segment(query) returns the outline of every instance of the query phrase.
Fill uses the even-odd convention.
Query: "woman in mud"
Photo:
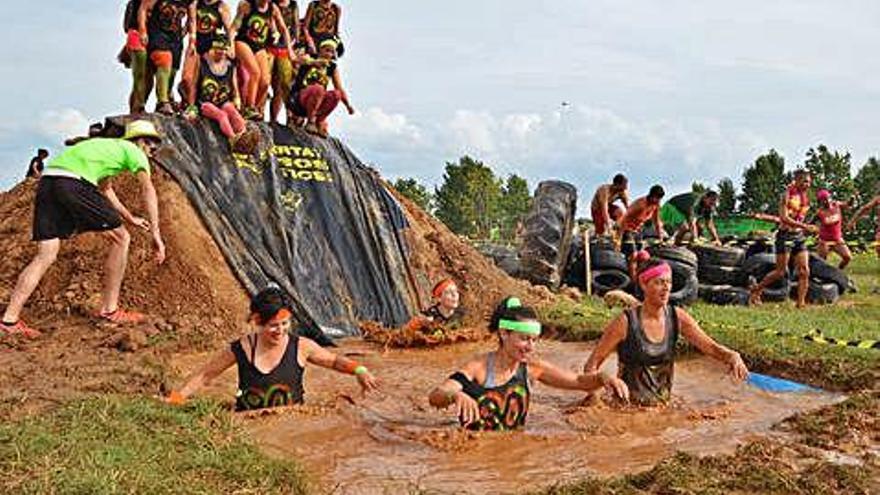
[[[464,311],[459,307],[460,295],[457,285],[454,280],[448,278],[442,280],[435,285],[432,290],[432,295],[436,303],[431,306],[412,319],[406,326],[415,329],[420,329],[433,326],[448,326],[460,323],[464,316]]]
[[[649,406],[667,403],[671,394],[676,344],[680,333],[692,344],[705,354],[727,365],[731,374],[739,381],[748,378],[748,370],[738,353],[717,343],[703,331],[695,320],[683,309],[668,305],[672,282],[672,274],[670,266],[662,260],[650,258],[647,252],[641,251],[636,254],[638,263],[637,280],[644,294],[644,300],[641,305],[625,311],[606,326],[599,342],[587,361],[584,373],[596,373],[610,353],[616,351],[618,356],[618,376],[626,383],[631,401],[639,405]]]
[[[436,408],[444,408],[454,404],[460,421],[466,428],[474,430],[509,430],[522,427],[525,423],[530,401],[529,381],[536,380],[555,388],[575,390],[592,391],[605,386],[624,400],[627,396],[626,385],[617,378],[598,371],[577,375],[533,356],[534,348],[541,331],[541,325],[534,310],[521,304],[519,298],[509,297],[503,300],[495,311],[490,322],[489,330],[498,334],[498,346],[496,350],[477,357],[469,362],[429,394],[429,403]]]
[[[268,288],[255,295],[250,304],[251,313],[250,322],[257,328],[257,332],[233,341],[228,349],[221,351],[202,368],[190,377],[179,391],[172,391],[166,402],[180,405],[189,397],[231,366],[237,364],[239,381],[236,402],[236,410],[241,411],[303,403],[303,378],[306,362],[342,373],[354,375],[364,392],[375,390],[378,384],[376,380],[366,367],[344,357],[336,355],[322,348],[310,339],[291,332],[292,320],[292,308],[283,292],[277,288]]]

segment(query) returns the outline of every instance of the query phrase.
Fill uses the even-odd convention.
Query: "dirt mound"
[[[160,203],[161,225],[169,257],[161,267],[153,262],[149,236],[134,232],[122,295],[122,305],[149,313],[151,321],[139,327],[125,329],[99,323],[91,316],[99,308],[102,268],[107,246],[99,234],[83,234],[63,243],[58,259],[48,272],[26,306],[23,318],[47,335],[35,341],[0,337],[0,416],[24,406],[38,407],[80,392],[134,392],[157,393],[164,378],[162,369],[165,356],[182,349],[202,349],[215,346],[242,331],[247,298],[180,188],[162,170],[156,170],[154,179]],[[33,200],[37,182],[27,181],[0,195],[0,249],[5,255],[0,263],[0,300],[7,303],[20,271],[36,252],[36,243],[30,242]],[[123,202],[134,211],[143,211],[137,184],[133,178],[121,178],[113,184]]]

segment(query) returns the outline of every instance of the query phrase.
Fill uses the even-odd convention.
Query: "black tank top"
[[[225,33],[225,28],[220,11],[221,0],[214,0],[213,4],[205,0],[198,0],[197,7],[197,53],[203,54],[210,50],[214,40],[219,33]]]
[[[233,80],[234,72],[232,62],[227,62],[227,68],[224,74],[215,74],[211,68],[211,63],[206,60],[202,60],[199,68],[198,97],[198,103],[211,103],[218,107],[222,106],[227,102],[231,101],[233,93]]]
[[[269,42],[269,38],[271,25],[272,9],[273,5],[271,0],[264,12],[259,11],[257,5],[257,0],[247,0],[250,7],[248,15],[243,19],[242,24],[235,39],[246,43],[251,49],[255,53],[265,48]]]
[[[516,429],[522,427],[525,423],[529,406],[530,392],[528,384],[528,373],[527,364],[521,362],[514,374],[506,383],[496,386],[494,372],[495,352],[487,355],[487,373],[485,383],[481,385],[472,380],[468,380],[462,373],[456,373],[449,377],[463,385],[463,391],[479,404],[480,418],[477,422],[469,424],[467,429],[482,431],[503,431]]]
[[[191,0],[158,0],[152,9],[148,21],[148,33],[152,36],[158,33],[179,37],[182,35],[184,29],[183,20],[187,13]]]
[[[648,340],[642,325],[641,314],[642,306],[625,311],[628,323],[626,339],[618,345],[617,351],[619,364],[619,378],[625,382],[629,389],[632,402],[641,405],[653,405],[666,402],[670,399],[674,370],[675,349],[679,334],[679,324],[675,308],[671,306],[665,307],[665,333],[661,342],[655,343]]]
[[[296,34],[293,30],[296,21],[294,13],[298,12],[296,0],[290,0],[287,6],[278,5],[278,1],[274,2],[280,11],[289,33],[291,39],[295,38]],[[285,48],[284,39],[280,29],[275,29],[272,34],[273,38],[272,46],[276,48]]]
[[[316,39],[327,36],[336,35],[338,16],[338,12],[337,7],[333,4],[325,5],[318,1],[313,1],[309,8],[313,9],[310,23],[307,27],[311,36]]]
[[[231,349],[236,358],[239,382],[236,403],[236,411],[243,411],[303,403],[304,394],[302,381],[304,372],[304,367],[300,366],[297,360],[299,338],[295,335],[290,335],[288,344],[280,363],[266,375],[253,365],[257,340],[256,334],[247,337],[251,348],[250,356],[246,355],[239,339],[231,343]]]

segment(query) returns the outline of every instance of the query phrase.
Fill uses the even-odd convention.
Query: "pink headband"
[[[664,262],[647,269],[640,274],[639,275],[639,281],[644,284],[648,283],[649,281],[659,277],[667,275],[671,275],[671,266]]]

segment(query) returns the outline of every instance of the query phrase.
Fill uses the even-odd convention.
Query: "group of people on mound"
[[[155,87],[156,111],[168,115],[181,111],[186,118],[193,120],[201,116],[216,122],[233,147],[242,139],[255,139],[255,133],[247,133],[246,120],[262,120],[268,103],[270,122],[277,122],[282,108],[286,108],[288,126],[302,126],[310,133],[326,136],[328,132],[327,118],[341,102],[352,114],[354,110],[344,89],[337,61],[344,51],[340,36],[341,7],[331,0],[311,0],[302,19],[297,0],[240,0],[233,15],[230,6],[223,0],[129,0],[124,20],[126,42],[119,59],[131,69],[133,82],[129,100],[130,114],[144,113],[149,93]],[[172,96],[175,78],[182,66],[182,76],[178,87],[182,104],[174,105]]]
[[[812,182],[809,172],[800,168],[793,173],[793,182],[786,187],[779,204],[779,216],[756,214],[756,218],[773,221],[779,225],[774,245],[776,257],[776,268],[750,288],[752,304],[760,304],[763,291],[786,274],[790,261],[794,264],[798,276],[797,307],[805,307],[809,283],[809,254],[807,248],[807,234],[814,234],[818,237],[817,254],[825,260],[830,252],[836,252],[840,258],[839,269],[845,268],[853,258],[844,236],[843,210],[850,208],[850,203],[834,200],[829,190],[821,189],[815,194],[818,205],[816,213],[817,224],[806,223],[810,207],[809,193]],[[620,249],[627,259],[630,274],[635,280],[637,261],[636,254],[644,249],[643,228],[648,221],[652,221],[659,243],[667,236],[660,216],[661,201],[666,193],[661,185],[652,186],[647,195],[629,204],[628,179],[622,174],[617,174],[610,183],[599,186],[592,199],[591,210],[596,236],[619,236]],[[719,194],[711,189],[701,194],[690,193],[677,196],[669,201],[686,217],[673,236],[675,243],[696,242],[705,228],[714,244],[721,245],[715,222]],[[861,207],[845,226],[850,231],[859,219],[872,210],[876,210],[878,221],[875,237],[875,250],[880,257],[880,194]]]

